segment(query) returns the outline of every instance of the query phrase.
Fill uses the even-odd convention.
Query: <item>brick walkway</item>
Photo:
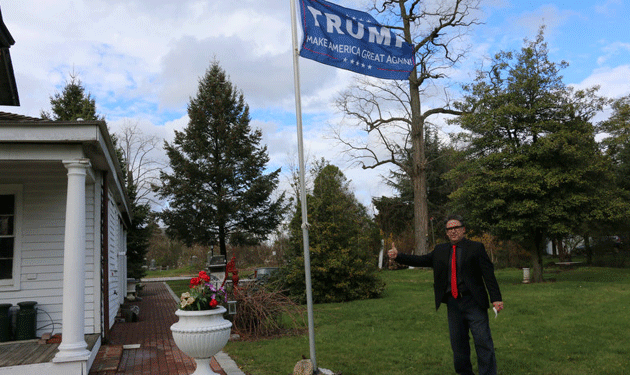
[[[196,366],[195,361],[180,351],[175,344],[171,335],[170,326],[178,320],[175,314],[176,305],[174,300],[165,285],[161,282],[147,282],[141,294],[142,300],[132,303],[140,307],[139,322],[131,322],[115,323],[110,332],[108,344],[101,347],[89,374],[94,375],[116,375],[121,374],[146,375],[181,375],[193,373]],[[212,370],[221,375],[227,375],[213,357],[211,364]],[[134,344],[139,347],[123,348]]]

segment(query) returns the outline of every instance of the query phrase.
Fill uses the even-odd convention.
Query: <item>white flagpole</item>
[[[305,184],[305,166],[303,144],[302,115],[301,106],[300,84],[298,59],[299,55],[297,37],[296,7],[295,0],[291,0],[291,12],[292,30],[293,52],[294,82],[295,90],[296,112],[298,145],[299,161],[300,189],[300,195],[302,219],[302,225],[304,252],[304,259],[306,290],[308,318],[310,357],[315,373],[318,373],[316,357],[314,333],[313,303],[312,298],[311,271],[310,260],[309,239],[307,211],[306,189]]]

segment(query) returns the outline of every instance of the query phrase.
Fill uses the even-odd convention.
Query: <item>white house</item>
[[[62,339],[52,361],[32,365],[0,367],[0,375],[15,374],[87,374],[103,338],[111,327],[126,293],[126,229],[130,222],[130,202],[125,190],[122,171],[105,123],[100,121],[55,122],[0,112],[0,303],[11,303],[13,311],[17,309],[17,303],[25,301],[37,301],[36,335],[62,333]],[[96,344],[89,350],[84,336],[92,334],[99,335]]]

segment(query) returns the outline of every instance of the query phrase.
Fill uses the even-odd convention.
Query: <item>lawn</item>
[[[496,272],[502,291],[506,308],[496,319],[492,317],[491,322],[500,374],[517,375],[521,374],[554,375],[630,374],[630,270],[584,267],[573,270],[563,271],[546,270],[546,278],[551,281],[539,284],[522,284],[522,270],[500,270]],[[431,271],[417,270],[383,271],[382,276],[388,286],[382,298],[374,300],[315,305],[315,339],[318,366],[348,375],[404,375],[417,374],[440,375],[454,373],[448,334],[445,305],[436,312],[434,308]],[[286,337],[250,342],[241,341],[229,342],[224,350],[233,358],[246,374],[257,375],[291,374],[296,361],[309,354],[308,336]]]
[[[185,267],[183,268],[174,268],[167,270],[148,270],[145,278],[149,279],[152,278],[168,277],[183,276],[192,276],[196,275],[199,271],[199,267]]]

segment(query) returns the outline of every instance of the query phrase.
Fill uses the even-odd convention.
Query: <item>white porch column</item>
[[[84,336],[85,329],[84,316],[85,287],[86,215],[86,179],[87,169],[91,167],[89,160],[85,159],[79,159],[62,162],[68,171],[68,181],[65,226],[63,284],[62,327],[62,341],[59,347],[59,351],[53,360],[55,362],[66,362],[87,360],[90,354]]]

